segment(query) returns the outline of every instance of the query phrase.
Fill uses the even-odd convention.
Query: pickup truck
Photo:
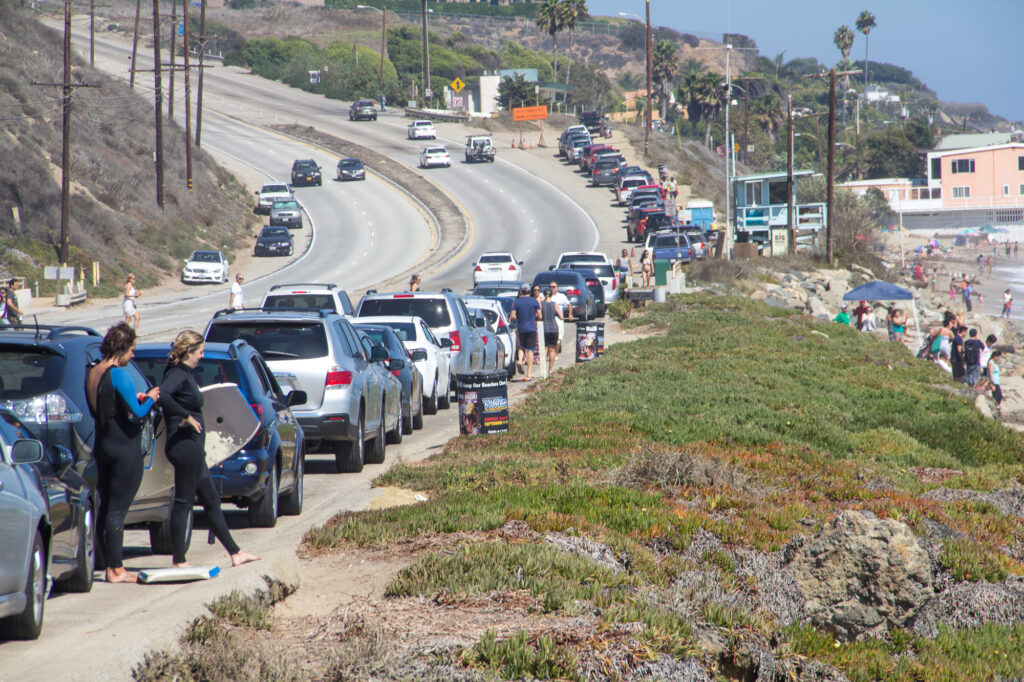
[[[653,248],[653,258],[656,260],[663,259],[681,261],[685,263],[692,261],[694,257],[694,254],[687,235],[683,232],[678,232],[673,234],[660,235],[656,236],[652,244]]]
[[[289,185],[283,183],[276,182],[264,184],[256,194],[258,198],[255,213],[269,215],[274,202],[294,199],[294,195]]]

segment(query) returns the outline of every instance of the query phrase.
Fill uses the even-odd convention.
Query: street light
[[[380,91],[381,111],[385,111],[384,81],[383,77],[384,73],[384,68],[386,44],[386,5],[383,9],[377,7],[365,5],[357,5],[357,8],[363,10],[373,10],[382,14],[381,44],[380,57],[379,83]]]

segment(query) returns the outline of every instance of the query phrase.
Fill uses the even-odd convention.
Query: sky
[[[1024,55],[1020,48],[1021,32],[1024,28],[1024,0],[650,0],[652,25],[660,25],[720,41],[723,32],[741,33],[755,40],[762,55],[771,58],[785,50],[785,60],[812,56],[825,65],[834,65],[841,56],[831,39],[838,26],[845,24],[856,32],[850,59],[864,59],[864,36],[855,30],[856,17],[865,9],[875,15],[877,26],[870,31],[869,61],[887,62],[910,70],[944,101],[984,103],[992,113],[1014,121],[1024,121]],[[645,0],[587,0],[590,15],[615,16],[622,12],[644,16]]]

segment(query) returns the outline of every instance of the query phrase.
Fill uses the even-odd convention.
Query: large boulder
[[[864,634],[874,634],[890,628],[907,626],[923,603],[933,595],[931,560],[925,547],[906,525],[893,520],[880,519],[870,512],[846,510],[821,530],[819,534],[794,552],[786,568],[795,579],[805,600],[804,615],[815,626],[831,632],[840,640],[849,640]]]

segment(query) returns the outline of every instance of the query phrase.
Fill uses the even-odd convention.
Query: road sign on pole
[[[428,99],[433,97],[433,92],[432,88],[427,88],[425,91],[425,95]]]
[[[450,83],[450,87],[457,93],[460,93],[465,87],[465,83],[461,79],[457,77]]]

